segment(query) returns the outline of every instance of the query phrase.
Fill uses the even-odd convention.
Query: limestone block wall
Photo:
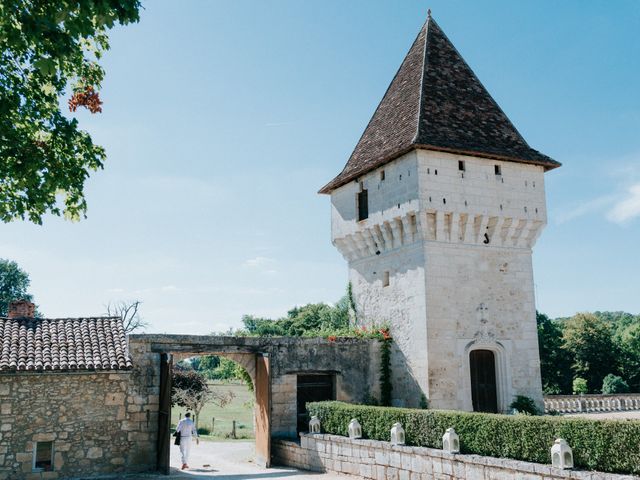
[[[427,315],[429,365],[429,381],[428,394],[432,408],[448,408],[472,410],[469,354],[474,349],[493,350],[496,362],[498,410],[506,413],[515,395],[525,395],[533,398],[542,408],[542,395],[535,311],[533,276],[530,251],[498,247],[427,242],[425,246],[426,269]]]
[[[469,353],[474,349],[493,350],[496,362],[498,410],[505,412],[516,394],[532,397],[542,408],[542,398],[535,316],[534,288],[531,250],[546,223],[546,212],[543,168],[539,166],[416,149],[332,192],[332,241],[348,262],[359,322],[363,324],[390,322],[395,343],[392,358],[394,370],[393,405],[415,407],[419,405],[421,394],[425,394],[434,408],[472,410]],[[368,190],[369,218],[357,220],[357,192],[363,187]]]
[[[120,373],[92,373],[0,374],[0,479],[50,479],[76,477],[86,478],[97,475],[118,472],[144,471],[155,466],[155,445],[149,442],[157,428],[157,413],[158,397],[153,378],[147,378],[144,371],[138,370]],[[32,472],[34,442],[53,441],[54,457],[54,471],[41,473]]]
[[[284,437],[295,438],[297,434],[297,374],[328,373],[335,375],[335,391],[337,400],[349,402],[363,402],[368,395],[379,396],[379,343],[374,340],[339,339],[332,343],[325,339],[275,339],[269,348],[271,363],[271,433],[273,437]]]
[[[428,365],[427,346],[428,338],[425,267],[424,250],[419,242],[401,249],[383,253],[379,256],[369,257],[350,262],[349,278],[353,288],[359,324],[368,326],[386,324],[391,325],[391,332],[394,340],[391,360],[392,364],[392,405],[400,407],[419,407],[421,392],[428,393]],[[389,271],[389,284],[384,286],[384,273]]]
[[[475,455],[452,454],[436,449],[422,447],[394,446],[387,442],[368,440],[354,440],[344,437],[320,434],[302,434],[299,442],[278,440],[271,443],[275,463],[320,472],[331,472],[355,475],[359,478],[374,480],[486,480],[509,479],[546,480],[576,479],[581,480],[636,480],[639,477],[596,472],[556,469],[548,465]]]

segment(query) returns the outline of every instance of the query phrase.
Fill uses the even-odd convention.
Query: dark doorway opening
[[[306,411],[306,402],[312,402],[323,401],[336,399],[335,390],[335,374],[307,374],[297,376],[297,432],[307,432],[309,418]]]
[[[472,350],[470,354],[471,388],[473,408],[474,411],[483,412],[497,413],[497,392],[496,381],[495,358],[494,353],[489,350]]]

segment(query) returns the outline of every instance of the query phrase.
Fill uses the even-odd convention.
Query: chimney
[[[24,299],[10,302],[8,312],[8,318],[33,318],[35,311],[35,307],[34,303]]]

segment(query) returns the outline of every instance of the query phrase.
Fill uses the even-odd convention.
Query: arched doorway
[[[497,397],[496,370],[496,364],[494,352],[490,350],[482,349],[471,350],[469,355],[471,382],[471,388],[473,411],[496,413],[498,412]]]
[[[204,353],[208,353],[227,357],[239,363],[249,371],[254,387],[255,401],[254,405],[255,423],[255,464],[262,467],[269,467],[271,462],[270,413],[270,364],[268,354],[264,353],[242,352],[238,353],[237,348],[213,348],[208,352],[204,352],[193,349],[195,354],[180,352],[181,357],[191,357]],[[169,353],[161,353],[160,358],[160,376],[158,430],[157,465],[159,470],[165,474],[170,474],[170,444],[169,429],[171,422],[171,374],[174,362],[173,355]],[[235,350],[230,353],[224,350]]]

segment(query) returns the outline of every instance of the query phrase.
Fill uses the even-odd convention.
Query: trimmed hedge
[[[471,453],[486,456],[507,458],[545,464],[551,464],[550,449],[555,439],[559,437],[564,438],[573,449],[575,467],[614,473],[640,474],[640,421],[608,421],[543,416],[506,415],[436,410],[425,410],[357,405],[338,402],[316,402],[307,404],[308,414],[318,416],[321,421],[322,432],[348,437],[348,425],[351,418],[356,418],[362,426],[363,437],[376,440],[390,441],[390,429],[394,422],[401,422],[406,432],[407,445],[442,448],[442,436],[447,428],[453,427],[460,438],[462,453]]]

